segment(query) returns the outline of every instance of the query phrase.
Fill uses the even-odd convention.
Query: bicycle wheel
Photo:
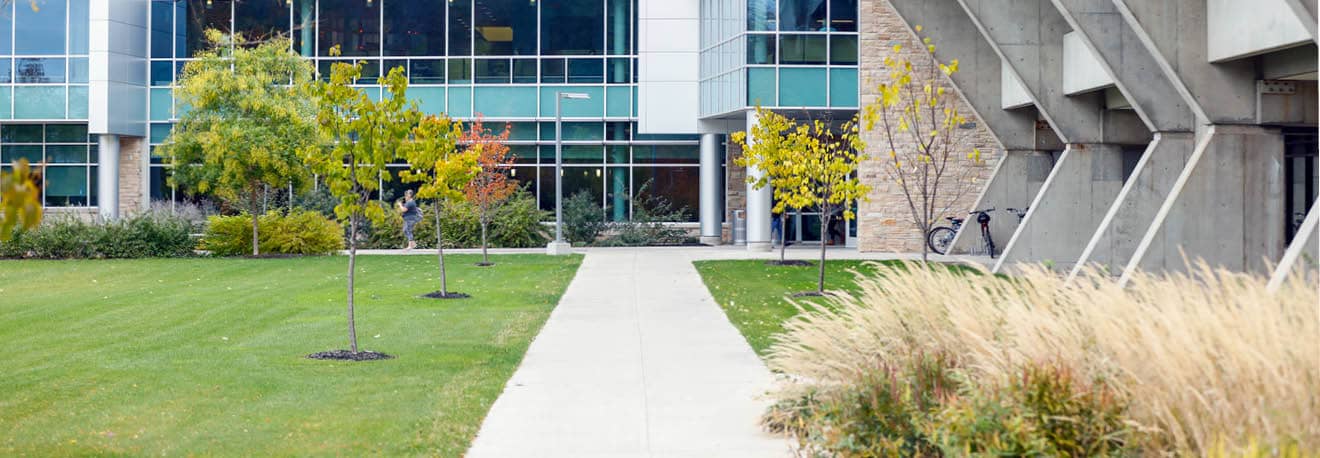
[[[983,238],[985,243],[985,247],[991,259],[994,259],[996,255],[996,250],[992,236],[988,228],[983,228],[982,233]]]
[[[956,233],[951,227],[937,227],[930,231],[927,238],[927,242],[930,249],[937,254],[947,254],[954,238]]]

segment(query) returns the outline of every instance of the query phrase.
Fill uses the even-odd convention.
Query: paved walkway
[[[737,251],[689,249],[590,249],[579,271],[489,414],[467,456],[472,457],[765,457],[792,456],[788,441],[760,431],[758,421],[768,402],[762,395],[771,387],[772,376],[707,292],[691,262],[696,257],[743,257]]]

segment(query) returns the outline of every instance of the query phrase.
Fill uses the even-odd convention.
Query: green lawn
[[[137,455],[461,455],[575,272],[581,257],[497,256],[495,268],[473,268],[479,256],[449,256],[451,289],[475,295],[472,299],[443,301],[415,298],[438,288],[434,256],[363,256],[358,260],[357,325],[361,347],[398,356],[393,360],[354,363],[308,360],[307,353],[347,347],[344,280],[347,257],[283,259],[190,259],[110,261],[0,261],[0,340],[6,347],[0,359],[0,456]]]
[[[813,261],[813,266],[769,266],[762,260],[722,260],[718,261],[698,261],[694,263],[708,289],[731,321],[741,332],[755,351],[764,357],[772,341],[772,336],[783,331],[782,323],[796,315],[799,311],[787,299],[793,293],[815,290],[818,270]],[[856,291],[853,270],[869,275],[879,270],[865,261],[845,260],[831,260],[826,263],[826,290]],[[892,265],[896,262],[886,262],[881,265]]]

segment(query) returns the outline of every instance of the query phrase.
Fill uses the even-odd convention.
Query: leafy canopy
[[[19,159],[8,172],[0,172],[0,241],[9,240],[16,228],[29,229],[36,226],[42,217],[42,208],[40,200],[40,189],[36,183],[37,175],[31,171],[26,159]]]
[[[266,187],[303,186],[308,176],[302,159],[318,146],[319,135],[315,119],[315,106],[311,91],[315,71],[311,63],[290,51],[288,38],[278,38],[253,45],[240,35],[231,36],[209,29],[206,36],[213,46],[186,65],[175,93],[181,107],[188,107],[159,151],[174,165],[170,185],[187,185],[202,193],[208,193],[232,202],[247,200],[251,207]],[[259,212],[257,208],[247,208],[254,214]]]
[[[418,125],[412,129],[412,139],[402,147],[402,155],[411,167],[401,173],[401,181],[412,183],[421,183],[416,193],[418,199],[455,200],[463,198],[463,190],[481,169],[477,163],[477,151],[470,148],[459,148],[458,141],[464,134],[462,123],[445,116],[428,115],[422,118]]]
[[[407,79],[402,68],[395,68],[385,77],[380,79],[386,90],[386,96],[377,102],[352,85],[362,76],[362,61],[353,64],[337,63],[332,66],[329,81],[318,85],[319,108],[316,119],[330,142],[330,147],[318,149],[307,159],[331,193],[338,201],[335,210],[337,217],[355,222],[365,218],[377,223],[384,222],[385,210],[371,199],[373,193],[379,191],[381,182],[393,180],[387,165],[398,158],[421,116],[414,103],[406,98]],[[354,246],[356,237],[350,239],[350,247]]]
[[[484,127],[482,120],[478,117],[464,133],[460,141],[471,152],[475,155],[479,171],[467,185],[464,190],[465,197],[476,207],[483,222],[488,222],[493,213],[493,209],[513,195],[518,188],[517,182],[510,179],[508,171],[514,159],[506,143],[511,131],[508,126],[499,134],[494,134]]]

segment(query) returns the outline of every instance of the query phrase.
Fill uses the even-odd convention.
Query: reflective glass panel
[[[630,175],[628,167],[608,167],[606,179],[606,196],[605,209],[608,220],[616,222],[625,221],[629,218],[629,201]]]
[[[608,75],[607,82],[613,84],[625,84],[631,82],[631,59],[625,58],[612,58],[607,60],[607,69]]]
[[[533,59],[513,59],[513,83],[518,84],[535,84],[537,81],[537,60]]]
[[[66,115],[66,88],[62,86],[14,86],[14,118],[19,119],[63,119]]]
[[[449,19],[448,30],[449,40],[448,47],[449,51],[448,55],[455,56],[472,56],[471,43],[472,20],[471,15],[471,0],[449,0]]]
[[[293,50],[301,55],[310,57],[315,55],[315,0],[293,0],[293,28],[292,32]]]
[[[759,65],[766,64],[775,64],[776,46],[776,36],[771,34],[749,34],[747,37],[747,63]]]
[[[633,6],[632,0],[608,0],[606,22],[606,35],[608,52],[612,55],[623,55],[630,54],[630,38],[631,10]]]
[[[67,119],[88,119],[89,103],[88,105],[89,90],[89,86],[69,86],[68,91],[68,108]]]
[[[243,34],[248,40],[264,40],[279,36],[288,36],[290,24],[290,6],[287,0],[235,0],[235,32]]]
[[[858,62],[858,37],[854,35],[832,35],[830,38],[830,63],[836,65],[856,65]]]
[[[821,107],[827,105],[827,84],[826,68],[782,68],[780,72],[779,90],[780,100],[779,106],[792,107]]]
[[[5,145],[2,151],[0,149],[0,161],[7,163],[13,163],[21,159],[25,159],[30,163],[40,163],[43,159],[43,147],[40,145]]]
[[[782,35],[780,39],[780,64],[787,65],[824,65],[827,60],[827,37],[823,35]]]
[[[441,84],[445,82],[445,61],[441,60],[409,60],[410,69],[409,71],[410,79],[413,83],[424,84]]]
[[[541,83],[564,83],[567,81],[566,76],[566,59],[543,59],[541,62],[542,71],[541,72]]]
[[[699,212],[699,167],[633,167],[633,188],[634,202],[646,202],[652,198],[662,199],[670,204],[671,208],[677,210],[681,209],[686,213],[683,222],[696,221],[696,216]]]
[[[153,61],[150,65],[150,81],[152,86],[167,86],[173,83],[174,62],[170,61]]]
[[[17,58],[15,62],[15,83],[22,83],[39,84],[46,83],[65,83],[65,59],[59,58]]]
[[[858,106],[858,73],[857,69],[849,68],[835,68],[830,70],[830,105],[834,107],[854,107]]]
[[[0,143],[41,143],[43,140],[43,125],[34,125],[16,124],[14,125],[6,125],[0,126]],[[13,162],[8,159],[3,162]]]
[[[205,37],[205,31],[209,29],[215,29],[225,33],[232,31],[231,16],[232,0],[182,0],[186,6],[186,17],[177,19],[183,19],[187,30],[176,30],[176,33],[185,32],[186,48],[186,54],[175,57],[191,57],[210,47]]]
[[[511,83],[512,74],[511,61],[508,59],[475,59],[474,63],[475,67],[474,71],[476,84],[507,84]]]
[[[45,126],[45,134],[46,142],[53,143],[88,143],[88,129],[86,124],[50,124]]]
[[[317,34],[319,55],[328,56],[332,47],[339,45],[343,56],[378,56],[380,51],[380,16],[379,3],[360,0],[320,0]]]
[[[150,35],[151,45],[151,58],[172,58],[173,32],[173,16],[174,6],[172,2],[151,1]]]
[[[45,199],[44,204],[48,206],[81,206],[87,204],[88,194],[88,168],[83,166],[46,167],[44,178],[44,189]]]
[[[90,28],[86,25],[90,24],[89,1],[96,1],[94,0],[70,0],[69,5],[69,11],[68,24],[72,25],[69,31],[69,53],[72,55],[85,55],[89,53],[90,35]]]
[[[568,82],[581,84],[604,83],[604,61],[600,59],[569,59],[568,64]]]
[[[535,55],[537,43],[537,2],[525,0],[475,0],[475,54],[496,56],[519,55]]]
[[[65,0],[42,2],[39,8],[33,9],[23,2],[12,2],[25,4],[15,7],[13,16],[15,25],[14,36],[14,54],[21,55],[65,54],[66,9]]]
[[[0,83],[9,83],[13,82],[12,60],[8,58],[0,58]]]
[[[384,20],[383,27],[385,56],[445,56],[445,0],[390,0],[384,2]]]
[[[604,53],[604,0],[542,0],[542,36],[541,41],[542,55],[599,55]]]
[[[777,0],[747,0],[748,13],[746,30],[751,31],[775,31],[777,28]]]
[[[46,145],[46,160],[50,163],[87,163],[88,146],[84,145]]]
[[[826,0],[780,0],[780,31],[826,31]]]
[[[837,31],[854,32],[858,30],[858,4],[857,0],[830,0],[831,30]]]
[[[469,59],[450,59],[448,62],[448,79],[451,84],[472,84],[472,61]]]
[[[9,14],[0,14],[0,55],[7,55],[12,54],[13,50],[12,41],[12,32],[13,21]]]

